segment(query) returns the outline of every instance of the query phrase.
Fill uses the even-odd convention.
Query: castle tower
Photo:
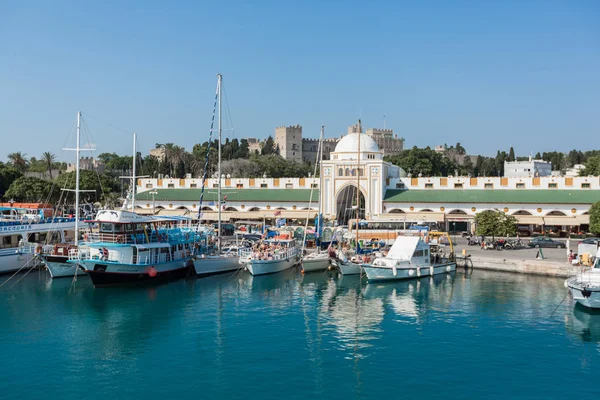
[[[282,157],[287,160],[291,160],[299,162],[302,162],[302,126],[298,125],[293,126],[280,126],[275,128],[275,145],[279,148],[279,152]]]

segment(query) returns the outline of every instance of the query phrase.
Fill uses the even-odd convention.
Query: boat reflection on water
[[[600,311],[587,309],[579,304],[575,304],[572,314],[565,314],[565,325],[567,331],[585,342],[591,342],[600,343]]]

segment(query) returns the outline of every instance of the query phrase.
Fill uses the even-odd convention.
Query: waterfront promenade
[[[570,265],[567,261],[567,253],[566,249],[542,248],[544,259],[536,258],[539,249],[526,247],[522,249],[512,250],[484,250],[479,246],[468,246],[465,238],[457,237],[455,243],[457,257],[461,257],[465,248],[473,264],[473,268],[480,269],[529,274],[551,276],[566,278],[575,274],[582,267]],[[576,253],[578,240],[571,240],[571,247]],[[527,238],[523,242],[528,243]]]

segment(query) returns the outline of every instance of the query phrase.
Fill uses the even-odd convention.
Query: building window
[[[151,188],[154,186],[150,183],[147,183],[146,186],[146,188]]]
[[[356,169],[352,169],[351,172],[351,176],[356,176]]]
[[[166,186],[169,188],[174,188],[174,184],[172,183],[170,183]]]
[[[557,188],[557,183],[549,183],[548,186],[548,188],[552,189],[553,188]]]
[[[581,186],[582,189],[590,189],[591,186],[590,183],[582,183]]]
[[[315,183],[313,183],[309,186],[311,186],[311,188],[318,188],[318,185]]]
[[[425,188],[427,189],[431,189],[433,188],[433,184],[431,183],[425,183]]]
[[[339,176],[343,176],[343,169],[341,168],[339,168],[338,173]]]
[[[463,188],[463,184],[461,183],[455,183],[454,186],[454,188]]]
[[[404,183],[402,182],[398,183],[396,183],[396,188],[399,189],[404,189],[405,187]]]
[[[197,188],[197,184],[196,183],[192,183],[191,185],[190,183],[190,188]]]
[[[243,188],[244,187],[242,183],[237,183],[236,186],[236,188]]]
[[[350,169],[348,168],[346,168],[345,172],[345,176],[350,176]]]
[[[525,188],[525,183],[517,183],[516,186],[516,188]]]
[[[218,184],[215,183],[211,186],[214,188],[218,188]]]
[[[291,189],[293,188],[293,184],[291,183],[286,183],[285,188],[287,189]]]
[[[266,183],[261,183],[260,186],[260,188],[267,188],[268,187]]]
[[[485,189],[493,189],[493,183],[485,183],[484,186]]]

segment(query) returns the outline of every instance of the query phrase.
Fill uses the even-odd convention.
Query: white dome
[[[380,151],[376,142],[372,138],[365,134],[352,133],[348,134],[341,139],[336,146],[334,152],[354,153],[358,153],[358,148],[359,134],[360,136],[360,152],[375,153],[379,153]]]

